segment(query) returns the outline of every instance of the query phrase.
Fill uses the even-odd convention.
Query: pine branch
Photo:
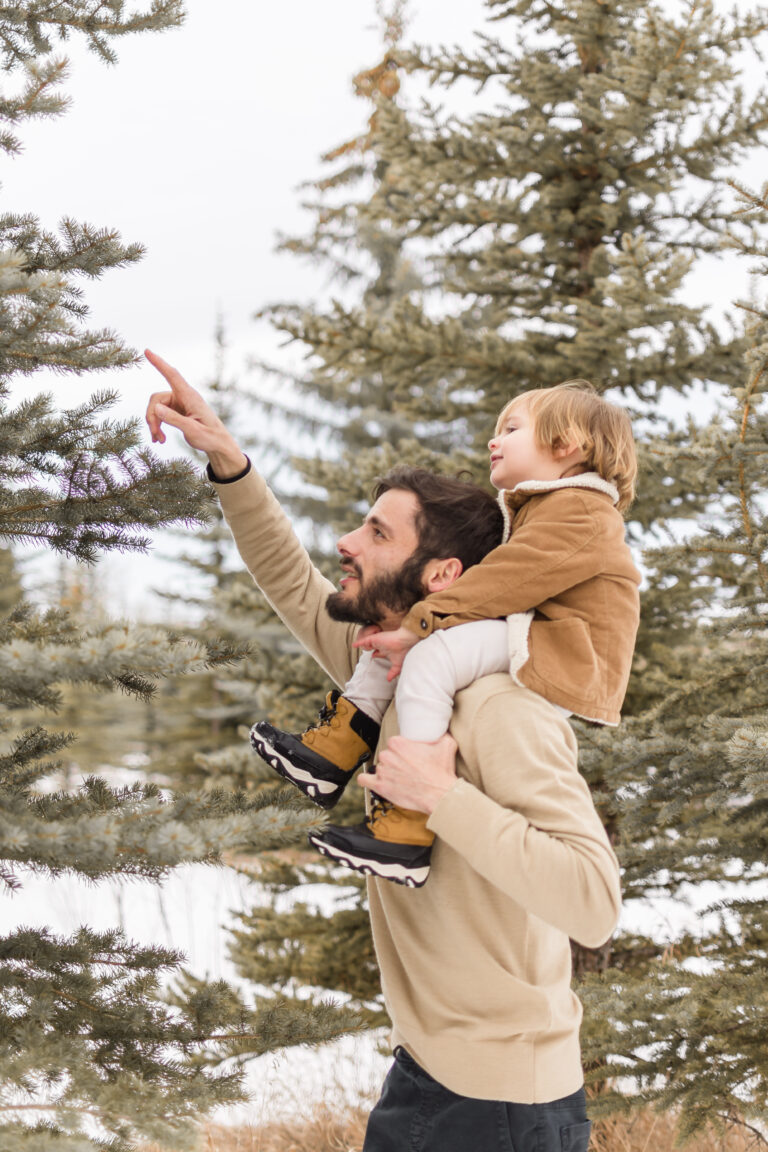
[[[90,49],[108,63],[115,63],[117,57],[110,45],[110,38],[143,31],[163,29],[179,25],[185,18],[181,0],[152,0],[147,10],[127,14],[125,0],[96,0],[95,4],[82,0],[28,0],[23,6],[13,0],[0,4],[0,37],[4,67],[8,70],[52,51],[54,41],[66,41],[72,33],[83,35]]]

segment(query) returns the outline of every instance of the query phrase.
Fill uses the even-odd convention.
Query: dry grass
[[[630,1117],[618,1117],[595,1122],[589,1152],[748,1152],[756,1147],[754,1138],[747,1130],[734,1128],[724,1133],[716,1133],[710,1129],[698,1134],[682,1147],[676,1144],[676,1124],[674,1115],[669,1113],[658,1113],[646,1108]]]
[[[354,1107],[341,1111],[321,1102],[316,1108],[311,1118],[273,1121],[257,1126],[234,1127],[214,1126],[207,1128],[202,1137],[200,1152],[361,1152],[365,1129],[368,1107]],[[647,1110],[628,1118],[615,1118],[594,1123],[590,1152],[756,1152],[757,1146],[755,1139],[748,1131],[736,1129],[720,1134],[710,1131],[700,1134],[681,1148],[675,1144],[676,1128],[673,1116]],[[151,1147],[147,1152],[161,1152]]]
[[[368,1108],[358,1108],[340,1113],[325,1104],[318,1104],[311,1119],[273,1121],[257,1128],[228,1129],[217,1127],[209,1129],[201,1147],[201,1152],[360,1152],[364,1137]]]

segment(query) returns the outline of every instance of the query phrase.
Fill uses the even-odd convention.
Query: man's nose
[[[337,549],[342,557],[351,556],[354,554],[355,544],[355,539],[359,531],[359,528],[342,536],[337,542]]]

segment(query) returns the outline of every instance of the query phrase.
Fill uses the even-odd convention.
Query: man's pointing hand
[[[247,459],[212,408],[194,388],[190,386],[178,371],[150,350],[145,350],[146,358],[164,378],[170,389],[153,393],[148,404],[146,415],[153,443],[165,443],[166,437],[162,425],[167,424],[178,429],[190,447],[203,451],[208,455],[214,473],[219,480],[236,475],[246,467]]]

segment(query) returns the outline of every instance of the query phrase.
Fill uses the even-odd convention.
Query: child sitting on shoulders
[[[516,683],[541,695],[565,716],[574,715],[600,725],[617,725],[627,685],[639,618],[639,576],[626,542],[622,512],[632,503],[637,466],[630,421],[625,411],[603,399],[588,382],[578,380],[518,395],[504,407],[489,445],[491,483],[497,488],[506,526],[501,544],[449,586],[414,605],[394,632],[366,628],[357,644],[366,649],[342,694],[330,693],[318,723],[299,736],[279,731],[266,722],[257,723],[250,734],[254,747],[267,762],[320,806],[333,807],[357,768],[374,754],[381,720],[394,691],[400,734],[412,740],[434,742],[448,731],[455,693],[483,676],[507,671]],[[433,839],[425,814],[402,809],[374,796],[366,822],[351,827],[326,825],[308,837],[320,851],[354,870],[415,887],[427,881]]]

